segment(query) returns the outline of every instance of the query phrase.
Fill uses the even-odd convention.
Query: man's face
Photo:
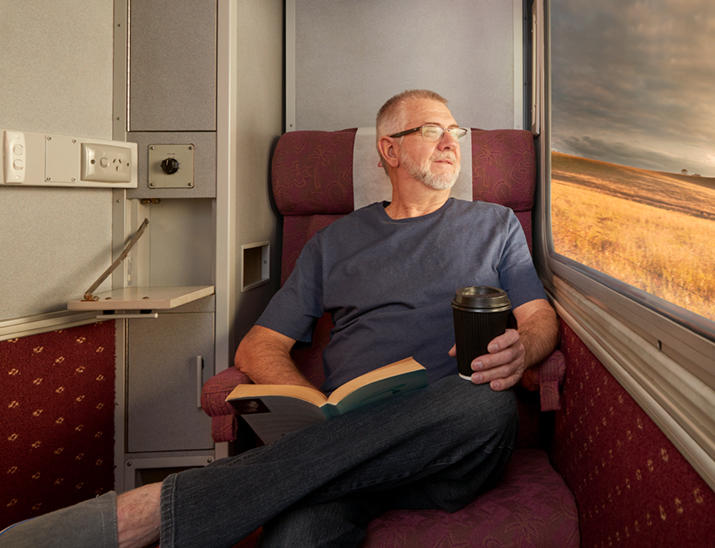
[[[460,170],[460,149],[458,141],[449,132],[445,132],[439,141],[426,141],[419,132],[403,136],[400,151],[400,164],[411,177],[436,190],[443,190],[451,188],[456,181]],[[430,100],[414,100],[406,106],[408,123],[404,130],[428,124],[436,125],[446,129],[457,125],[450,112],[445,105],[438,101]]]

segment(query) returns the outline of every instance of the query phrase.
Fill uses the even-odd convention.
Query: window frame
[[[683,313],[679,307],[557,253],[554,249],[551,227],[550,175],[551,171],[550,112],[551,81],[550,0],[533,0],[533,106],[532,129],[535,135],[539,166],[534,216],[534,261],[557,312],[658,425],[711,487],[715,490],[715,323],[693,313]]]

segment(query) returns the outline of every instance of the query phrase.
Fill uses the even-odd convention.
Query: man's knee
[[[477,385],[456,376],[439,380],[434,384],[435,392],[435,399],[429,404],[433,413],[442,414],[445,421],[451,421],[455,428],[471,428],[478,427],[484,431],[492,431],[499,432],[509,429],[518,419],[516,399],[512,390],[500,391],[494,391],[487,385]]]

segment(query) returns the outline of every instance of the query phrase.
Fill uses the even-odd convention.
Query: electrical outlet
[[[131,161],[132,152],[130,148],[117,146],[88,143],[81,143],[81,180],[97,182],[130,182],[132,174]]]

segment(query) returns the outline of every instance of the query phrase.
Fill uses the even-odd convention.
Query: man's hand
[[[474,372],[471,376],[473,383],[478,384],[489,383],[491,388],[496,391],[505,390],[519,382],[526,368],[525,356],[526,350],[520,339],[519,332],[513,329],[507,329],[505,333],[497,337],[490,342],[488,348],[489,354],[475,358],[470,366]],[[456,344],[449,352],[449,356],[456,357]]]
[[[546,300],[538,299],[517,307],[513,312],[517,322],[518,330],[510,329],[490,342],[488,346],[488,354],[475,358],[470,366],[474,372],[471,377],[474,384],[489,383],[491,388],[496,391],[506,390],[518,383],[527,368],[538,363],[549,355],[555,347],[558,339],[558,326],[554,310]],[[456,344],[449,352],[449,356],[456,357]]]

